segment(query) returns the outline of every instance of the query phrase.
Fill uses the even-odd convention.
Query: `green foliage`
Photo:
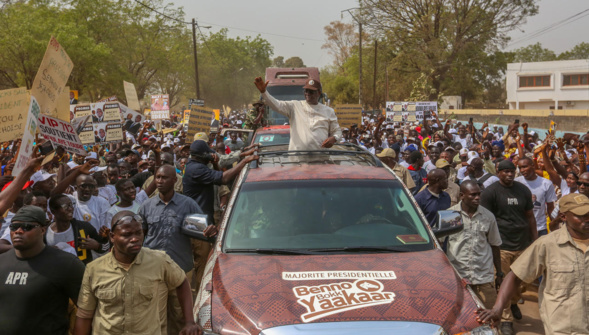
[[[542,47],[541,43],[538,43],[517,49],[514,52],[514,62],[533,62],[552,61],[557,59],[556,54],[551,50]]]
[[[300,57],[296,56],[295,56],[285,60],[284,65],[284,67],[289,68],[301,68],[306,67],[303,61]]]
[[[80,92],[80,101],[95,101],[100,98],[115,95],[125,103],[123,80],[134,83],[140,100],[148,106],[150,94],[169,94],[172,107],[186,105],[186,98],[196,98],[195,90],[192,30],[191,26],[162,16],[131,0],[104,1],[88,0],[32,0],[5,3],[0,14],[0,89],[23,86],[30,87],[36,74],[49,40],[52,35],[60,42],[74,63],[74,68],[67,85]],[[224,31],[205,37],[198,44],[201,96],[209,107],[220,107],[224,104],[234,107],[247,103],[255,96],[255,88],[250,79],[263,73],[265,68],[271,64],[272,46],[261,37],[229,39]],[[163,0],[142,0],[146,5],[180,21],[185,21],[184,12]]]
[[[272,60],[272,67],[283,68],[284,66],[284,57],[282,56],[278,56]]]
[[[589,59],[589,43],[583,42],[582,42],[571,49],[571,50],[561,53],[558,57],[559,60],[572,60]]]

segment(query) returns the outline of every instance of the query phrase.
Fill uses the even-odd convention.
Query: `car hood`
[[[280,255],[219,254],[214,267],[213,278],[211,308],[213,331],[220,333],[243,334],[257,334],[262,330],[276,326],[316,322],[366,321],[413,321],[440,325],[449,333],[457,333],[478,327],[474,314],[477,305],[441,250],[436,249],[422,252],[284,256]]]

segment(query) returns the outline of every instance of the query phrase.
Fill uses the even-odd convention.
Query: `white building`
[[[507,101],[510,109],[537,109],[541,110],[556,109],[589,109],[589,59],[583,60],[572,60],[524,63],[508,63],[506,77]]]

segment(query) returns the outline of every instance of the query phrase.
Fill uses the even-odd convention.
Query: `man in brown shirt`
[[[162,312],[166,299],[161,298],[175,288],[183,312],[185,325],[179,334],[186,335],[201,334],[201,327],[195,323],[192,313],[192,296],[189,283],[184,272],[166,253],[142,247],[144,236],[141,217],[130,211],[121,211],[114,216],[110,237],[114,245],[111,253],[92,262],[86,268],[78,300],[77,318],[74,330],[74,335],[105,334],[146,334],[161,335],[166,333],[165,326],[166,319]]]
[[[383,163],[389,167],[402,182],[406,185],[408,189],[412,191],[416,187],[415,183],[411,177],[408,169],[401,165],[397,161],[397,157],[396,153],[393,149],[389,148],[385,148],[382,152],[376,155]]]
[[[515,292],[521,282],[531,283],[538,277],[543,276],[539,291],[540,314],[543,322],[546,334],[589,334],[589,273],[589,254],[587,250],[589,246],[589,198],[581,194],[570,194],[561,198],[559,202],[561,219],[566,222],[566,229],[561,229],[540,238],[524,251],[520,257],[511,265],[511,271],[505,278],[501,286],[496,303],[491,310],[478,310],[477,320],[483,323],[500,320],[502,309],[510,303],[510,298]]]

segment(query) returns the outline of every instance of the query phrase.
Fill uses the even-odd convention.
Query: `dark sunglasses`
[[[577,181],[576,184],[579,186],[583,186],[589,188],[589,183],[586,183]]]
[[[18,230],[18,229],[22,229],[24,232],[28,232],[37,227],[42,227],[38,224],[24,223],[12,223],[9,225],[9,229],[14,232]]]

